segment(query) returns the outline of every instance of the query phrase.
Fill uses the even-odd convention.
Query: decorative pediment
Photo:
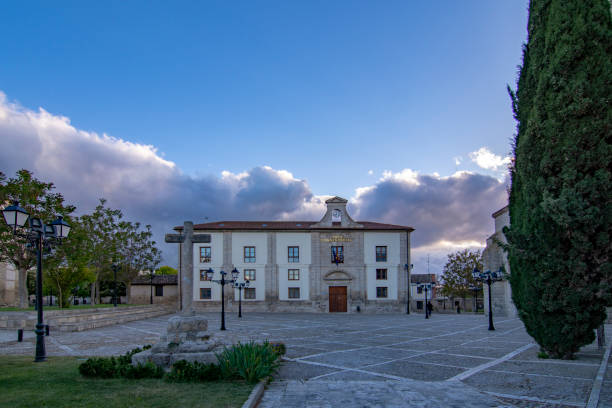
[[[349,216],[346,206],[347,206],[348,200],[337,196],[335,196],[325,201],[327,207],[327,211],[321,220],[317,223],[311,225],[311,228],[363,228],[363,225],[356,222]]]
[[[339,270],[335,270],[328,273],[324,276],[323,280],[328,281],[351,281],[352,277],[347,273],[343,271]]]
[[[345,204],[349,201],[345,199],[338,196],[334,196],[334,197],[329,199],[325,201],[326,204],[333,203],[341,203]]]

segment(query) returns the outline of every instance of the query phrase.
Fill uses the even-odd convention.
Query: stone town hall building
[[[321,221],[224,221],[193,225],[190,221],[175,229],[179,234],[166,234],[166,242],[179,243],[180,297],[181,310],[220,310],[221,285],[206,280],[205,270],[212,268],[215,273],[214,279],[220,279],[219,271],[231,272],[234,267],[240,271],[239,281],[250,280],[250,287],[242,292],[242,307],[247,311],[370,312],[405,310],[408,295],[407,286],[410,261],[410,233],[415,230],[411,227],[371,222],[355,222],[346,210],[347,200],[335,197],[326,201],[327,210]],[[238,290],[225,286],[226,305],[230,311],[237,308]]]

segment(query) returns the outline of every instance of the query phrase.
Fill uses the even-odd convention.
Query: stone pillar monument
[[[165,238],[165,242],[170,243],[180,243],[180,263],[179,274],[181,297],[181,303],[180,308],[182,313],[190,313],[192,309],[192,305],[194,296],[194,290],[193,286],[194,272],[193,267],[194,257],[193,253],[194,249],[194,243],[211,243],[211,238],[210,234],[194,234],[193,229],[193,222],[189,221],[185,221],[180,234],[166,234]]]

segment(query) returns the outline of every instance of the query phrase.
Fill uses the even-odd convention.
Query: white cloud
[[[176,164],[162,157],[154,146],[139,144],[107,135],[81,130],[72,126],[68,118],[50,113],[42,109],[34,111],[9,102],[4,94],[0,92],[0,139],[4,143],[0,153],[0,170],[10,177],[21,168],[32,170],[38,179],[54,182],[59,192],[82,213],[92,211],[100,197],[106,198],[110,207],[122,209],[128,218],[152,225],[158,242],[163,243],[163,235],[187,219],[198,223],[207,220],[318,220],[323,214],[327,197],[314,195],[306,181],[295,177],[290,171],[261,166],[241,172],[224,171],[219,175],[206,174],[198,177],[183,174]],[[462,171],[449,176],[421,174],[411,168],[394,172],[387,169],[373,185],[358,187],[348,205],[354,219],[384,222],[414,226],[412,245],[416,255],[428,251],[439,255],[446,251],[483,242],[492,231],[491,213],[506,204],[505,185],[493,177]],[[167,263],[175,262],[175,246],[162,244]]]
[[[373,170],[368,170],[368,175],[373,175]]]
[[[464,171],[457,172],[450,176],[441,176],[436,174],[422,175],[410,169],[405,169],[397,173],[386,172],[375,185],[357,189],[355,197],[351,200],[358,219],[369,220],[407,225],[415,227],[412,244],[414,248],[422,247],[435,248],[458,247],[471,246],[475,243],[484,243],[485,238],[492,233],[491,213],[507,204],[507,195],[504,183],[493,177]]]
[[[502,169],[506,167],[510,164],[510,157],[504,157],[497,155],[493,153],[486,147],[481,147],[480,149],[474,152],[469,153],[470,159],[483,169],[496,171]]]
[[[462,159],[463,160],[461,156],[456,156],[458,157],[454,157],[454,161],[456,166],[458,166],[462,163]]]
[[[390,181],[394,181],[401,182],[418,186],[419,184],[419,177],[418,172],[414,171],[410,169],[404,169],[401,171],[396,173],[386,170],[383,172],[383,176],[381,177],[380,182]]]

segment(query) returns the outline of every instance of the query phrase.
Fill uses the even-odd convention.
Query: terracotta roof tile
[[[177,285],[177,275],[153,275],[153,285]],[[151,281],[150,276],[146,275],[141,275],[135,278],[131,285],[150,285]]]
[[[436,282],[437,284],[437,276],[434,274],[411,274],[411,282],[414,283],[427,283]]]
[[[413,227],[364,221],[356,221],[364,226],[361,228],[356,228],[328,227],[312,228],[310,226],[319,222],[313,221],[220,221],[198,224],[194,224],[194,230],[286,230],[333,230],[337,229],[352,230],[382,230],[413,231]],[[174,230],[182,230],[184,226],[176,226]]]

